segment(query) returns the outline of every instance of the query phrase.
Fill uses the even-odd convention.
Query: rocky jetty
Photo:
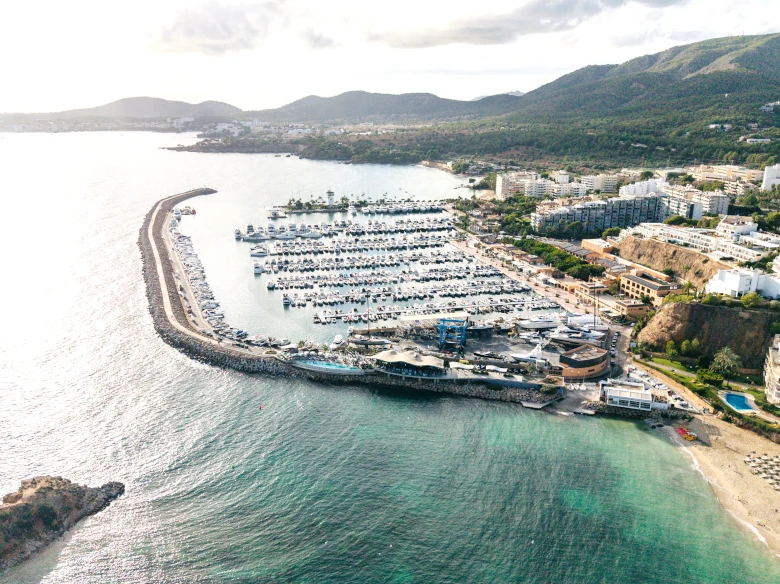
[[[96,513],[108,506],[110,502],[124,493],[124,484],[117,482],[110,482],[97,488],[78,485],[61,477],[42,476],[22,481],[18,490],[3,497],[0,507],[0,571],[18,564],[48,545],[85,517]]]

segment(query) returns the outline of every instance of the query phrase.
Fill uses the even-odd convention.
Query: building
[[[723,188],[725,193],[730,196],[737,197],[741,197],[758,188],[755,184],[738,179],[740,180],[722,182],[724,186]]]
[[[738,235],[749,234],[758,231],[758,225],[750,218],[739,216],[725,216],[720,222],[716,228],[715,233],[723,237],[728,237],[732,238]]]
[[[688,167],[686,170],[696,181],[736,181],[741,180],[747,182],[752,182],[761,180],[762,172],[757,170],[735,165],[700,165]]]
[[[600,399],[608,405],[612,406],[645,411],[651,411],[653,408],[653,396],[651,390],[645,388],[644,384],[640,383],[626,382],[611,382],[600,382]]]
[[[591,251],[601,255],[614,251],[615,249],[614,245],[601,238],[595,239],[586,239],[582,240],[580,245],[583,249]]]
[[[565,352],[560,355],[559,364],[562,369],[562,374],[565,381],[578,381],[597,378],[607,374],[610,368],[609,355],[606,350],[590,345],[582,345]]]
[[[598,174],[600,175],[587,175],[582,177],[581,181],[589,191],[598,191],[602,193],[613,193],[616,187],[618,180],[618,176],[616,175]]]
[[[446,376],[446,373],[443,360],[432,356],[427,356],[407,351],[386,350],[375,355],[375,366],[377,370],[390,375],[405,377],[439,378]]]
[[[674,216],[679,216],[691,220],[701,220],[704,215],[703,205],[697,202],[693,202],[685,198],[671,197],[664,196],[662,199],[662,216],[666,218]]]
[[[524,187],[520,187],[522,182],[528,180],[538,180],[539,176],[536,172],[530,171],[523,171],[521,172],[514,172],[498,174],[496,180],[496,194],[497,198],[503,198],[517,194],[519,194]]]
[[[561,171],[556,171],[552,172],[550,176],[552,180],[559,184],[566,184],[570,182],[570,176],[568,172],[563,170],[559,170]]]
[[[705,284],[705,292],[710,293],[728,295],[732,297],[740,297],[746,294],[756,292],[767,298],[775,298],[780,296],[780,278],[772,274],[763,274],[756,270],[751,270],[737,268],[729,270],[720,270]]]
[[[619,195],[645,195],[651,193],[663,192],[666,185],[665,181],[662,179],[649,179],[649,180],[637,182],[621,186],[619,190]]]
[[[650,302],[653,306],[660,306],[667,295],[674,293],[680,290],[680,286],[676,283],[666,282],[651,277],[645,274],[641,276],[635,275],[625,275],[621,277],[620,282],[621,291],[630,298],[642,300],[641,299],[649,296]]]
[[[685,206],[686,202],[701,204],[703,214],[716,215],[722,215],[727,214],[730,201],[729,197],[722,191],[702,191],[694,188],[689,185],[684,186],[680,185],[667,185],[664,186],[663,194],[670,200],[666,203],[668,208],[674,208],[679,205]]]
[[[541,197],[554,194],[555,182],[545,179],[528,179],[519,182],[519,189],[518,193],[531,197]]]
[[[553,187],[553,195],[559,197],[583,197],[587,195],[588,188],[581,182],[568,182],[570,183],[555,184]]]
[[[628,298],[624,299],[616,299],[611,307],[623,316],[630,319],[635,320],[647,313],[651,309],[648,305],[638,300]]]
[[[775,335],[768,350],[764,370],[765,394],[768,402],[776,405],[780,404],[780,335]]]
[[[691,248],[704,253],[712,253],[721,258],[744,262],[755,261],[765,256],[780,245],[780,238],[770,234],[755,232],[751,234],[737,235],[733,237],[719,237],[714,230],[667,225],[662,223],[645,223],[620,233],[618,241],[629,236],[642,237]]]
[[[607,292],[607,286],[600,282],[580,282],[574,290],[575,297],[586,304],[593,304],[594,298],[598,300],[598,296]]]
[[[780,164],[777,164],[773,166],[767,166],[764,171],[761,189],[768,191],[774,187],[780,185]]]
[[[641,223],[658,221],[662,219],[661,202],[661,195],[648,195],[644,196],[621,196],[603,200],[592,201],[554,208],[537,209],[535,213],[531,214],[531,223],[534,230],[539,232],[564,230],[569,223],[576,222],[581,222],[585,232],[600,232],[607,228],[618,227],[622,228],[637,225]]]

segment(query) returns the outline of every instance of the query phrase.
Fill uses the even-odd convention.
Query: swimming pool
[[[360,368],[336,362],[326,361],[322,361],[314,359],[302,359],[300,360],[294,360],[289,363],[293,366],[311,371],[319,371],[336,374],[347,375],[360,375],[369,372]]]
[[[740,413],[755,413],[755,409],[748,403],[747,398],[744,394],[726,392],[721,395],[722,400],[734,410]]]

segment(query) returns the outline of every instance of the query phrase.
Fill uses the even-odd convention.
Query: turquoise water
[[[740,412],[753,412],[754,410],[750,405],[744,395],[727,392],[724,395],[724,399],[729,406],[736,410]]]
[[[52,473],[93,485],[116,479],[127,484],[126,494],[103,512],[83,522],[66,541],[0,581],[61,583],[446,582],[593,582],[778,583],[780,562],[724,512],[685,454],[661,434],[644,431],[630,422],[549,415],[506,404],[360,387],[248,376],[195,363],[158,340],[148,315],[136,243],[138,227],[153,200],[206,183],[221,192],[255,193],[257,208],[286,197],[295,182],[317,191],[342,184],[383,192],[402,183],[420,190],[448,192],[460,181],[446,174],[422,168],[358,167],[262,156],[179,154],[157,149],[189,139],[175,135],[133,134],[0,135],[4,185],[0,232],[3,265],[4,334],[0,336],[0,493],[14,491],[23,477]],[[243,208],[223,211],[245,216]]]

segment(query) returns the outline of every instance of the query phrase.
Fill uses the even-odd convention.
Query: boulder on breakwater
[[[3,497],[0,507],[0,571],[18,564],[50,544],[83,518],[100,511],[125,492],[124,484],[117,482],[110,482],[96,488],[79,485],[61,477],[42,476],[22,481],[18,490]]]

